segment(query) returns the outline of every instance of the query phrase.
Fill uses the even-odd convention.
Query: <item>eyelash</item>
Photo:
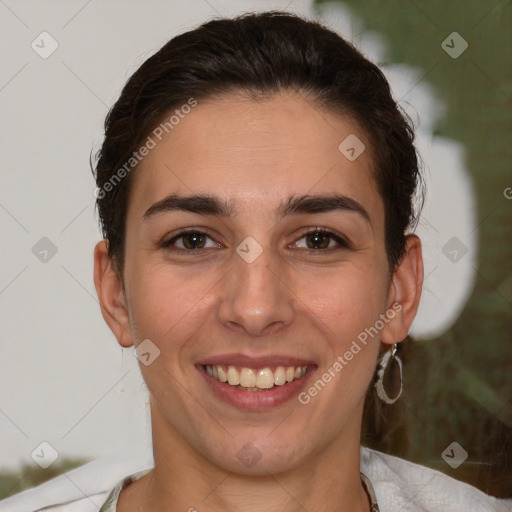
[[[299,250],[305,250],[315,252],[324,252],[343,249],[351,249],[351,244],[347,239],[329,228],[317,227],[301,234],[297,241],[311,234],[316,234],[327,235],[338,244],[338,247],[334,247],[323,249],[319,249],[299,248]],[[162,242],[161,247],[172,251],[186,253],[198,253],[206,249],[186,249],[173,247],[173,244],[179,239],[191,234],[203,235],[213,240],[213,239],[208,233],[201,229],[188,228],[183,230],[168,240]]]

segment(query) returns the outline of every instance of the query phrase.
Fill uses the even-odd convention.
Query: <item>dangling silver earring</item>
[[[388,404],[392,404],[400,398],[403,388],[403,376],[401,359],[396,354],[397,348],[397,344],[394,344],[391,349],[382,356],[377,373],[377,380],[375,383],[375,387],[378,397],[384,402]],[[388,368],[392,366],[395,361],[399,367],[400,388],[397,396],[393,398],[390,398],[384,388],[384,376]]]

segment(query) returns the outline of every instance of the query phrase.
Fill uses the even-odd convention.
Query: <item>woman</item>
[[[286,511],[510,510],[510,504],[487,496],[473,488],[428,469],[360,446],[363,409],[368,391],[390,404],[399,398],[402,386],[397,346],[406,337],[419,305],[423,276],[420,239],[411,233],[417,214],[413,205],[421,180],[411,129],[395,104],[383,74],[347,42],[320,25],[289,14],[272,12],[213,21],[173,39],[134,72],[108,116],[96,170],[98,209],[105,239],[95,246],[95,283],[103,316],[122,347],[135,346],[150,398],[155,468],[129,476],[113,488],[104,488],[101,512],[273,510]],[[48,510],[98,510],[84,498]]]

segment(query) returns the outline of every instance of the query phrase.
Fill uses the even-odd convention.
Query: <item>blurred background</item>
[[[347,1],[347,5],[359,16],[365,29],[378,33],[387,43],[387,52],[382,65],[403,64],[422,68],[421,80],[430,83],[447,107],[431,128],[433,135],[459,142],[465,149],[464,166],[471,179],[475,204],[470,230],[476,237],[476,257],[473,263],[474,283],[469,296],[454,324],[430,337],[418,332],[412,342],[404,344],[405,386],[404,400],[399,401],[402,410],[391,412],[390,428],[381,439],[370,436],[377,447],[440,470],[472,484],[495,496],[512,497],[512,204],[510,200],[512,177],[512,154],[510,140],[512,129],[512,7],[511,2],[481,1],[456,2],[430,1],[403,2]],[[452,442],[458,442],[468,453],[468,459],[456,469],[437,456]],[[449,260],[453,256],[453,266],[458,265],[468,237],[456,227],[454,234],[462,244],[450,242],[450,233],[442,242]],[[440,50],[441,43],[454,32],[467,41],[467,49],[455,59]],[[436,206],[450,217],[451,206],[463,191],[453,187]],[[441,227],[426,211],[424,221],[431,221],[430,229]],[[452,35],[444,45],[458,47],[457,36]],[[428,163],[430,174],[440,172],[434,160]],[[424,280],[427,289],[438,270],[431,268],[432,274]],[[443,304],[444,289],[439,289],[437,299]],[[449,277],[443,285],[448,288],[455,285]]]
[[[88,160],[101,144],[103,120],[130,74],[168,39],[215,16],[232,16],[252,10],[287,10],[319,19],[351,41],[384,70],[392,85],[394,96],[415,125],[427,183],[427,201],[417,231],[424,243],[426,267],[422,304],[409,338],[401,346],[405,384],[404,396],[394,405],[380,409],[369,396],[363,440],[368,445],[442,471],[496,496],[512,498],[512,184],[510,135],[512,131],[512,6],[510,1],[352,1],[336,2],[244,0],[138,1],[70,1],[0,0],[0,20],[0,106],[1,118],[0,222],[3,244],[0,278],[0,500],[90,459],[146,449],[151,445],[147,395],[132,350],[122,350],[101,318],[92,279],[92,248],[100,237],[94,205],[94,183]],[[47,469],[35,463],[41,450],[55,455]]]

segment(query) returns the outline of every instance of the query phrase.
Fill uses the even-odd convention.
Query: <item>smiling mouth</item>
[[[275,386],[282,386],[288,383],[302,378],[306,375],[308,366],[278,366],[274,369],[267,367],[256,369],[245,367],[241,367],[218,365],[203,365],[204,369],[207,374],[220,382],[225,383],[240,390],[251,391],[264,391],[272,388]]]

